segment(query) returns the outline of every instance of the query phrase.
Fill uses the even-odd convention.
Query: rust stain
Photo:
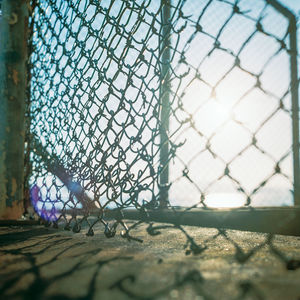
[[[32,15],[33,9],[32,11],[32,7],[30,3],[31,2],[26,1],[26,3],[29,15]]]
[[[12,183],[11,188],[12,188],[11,192],[11,196],[14,197],[17,191],[17,182],[15,178],[12,178],[12,180],[11,185]]]
[[[12,78],[15,85],[18,85],[19,81],[20,82],[19,78],[19,74],[17,70],[13,69],[12,72]]]
[[[24,22],[24,31],[23,48],[23,52],[22,50],[25,59],[28,59],[28,40],[29,24],[28,17],[25,17]]]
[[[0,212],[3,212],[5,210],[7,198],[7,191],[6,187],[7,185],[7,181],[4,170],[5,168],[5,160],[6,156],[5,145],[4,141],[1,141],[0,144],[1,155],[0,156]]]
[[[16,13],[12,13],[9,19],[8,23],[11,25],[15,25],[18,21],[18,15]]]
[[[24,211],[23,201],[14,201],[12,204],[12,206],[7,206],[0,214],[0,219],[13,220],[19,219],[22,215]]]
[[[25,135],[25,130],[22,130],[20,133],[21,137],[23,137],[24,139]]]

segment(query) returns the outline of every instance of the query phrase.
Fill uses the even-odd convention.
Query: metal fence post
[[[171,27],[169,23],[170,22],[171,6],[171,0],[162,0],[161,5],[162,3],[162,28],[160,38],[160,42],[161,76],[160,99],[161,103],[160,126],[160,164],[162,168],[162,171],[160,175],[160,195],[159,199],[160,207],[163,208],[167,207],[169,202],[168,195],[169,185],[169,142],[168,137],[169,127],[170,105],[170,63],[171,53],[170,49],[171,43],[170,29]]]
[[[292,127],[293,143],[292,147],[293,153],[294,193],[294,206],[300,206],[300,173],[299,150],[299,94],[298,90],[299,86],[298,80],[297,61],[297,21],[295,16],[292,12],[275,0],[265,0],[270,4],[277,10],[281,12],[289,20],[289,24],[290,60],[290,67],[291,85],[290,92],[291,90],[292,112]]]
[[[23,189],[24,167],[24,120],[25,108],[26,86],[27,39],[28,21],[28,5],[27,1],[21,0],[2,0],[2,7],[1,33],[0,48],[0,132],[0,219],[17,219],[23,214]]]
[[[297,58],[297,29],[296,18],[293,14],[290,19],[290,56],[291,78],[291,91],[292,105],[293,143],[293,158],[294,166],[293,164],[294,180],[294,205],[300,206],[300,179],[299,156],[299,106],[298,91],[299,83],[298,85]]]

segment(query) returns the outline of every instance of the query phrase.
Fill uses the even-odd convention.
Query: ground
[[[187,238],[177,229],[171,228],[162,230],[160,235],[150,236],[146,230],[147,225],[140,225],[131,233],[136,237],[143,239],[143,243],[122,238],[119,234],[109,240],[103,233],[103,228],[99,226],[92,237],[86,236],[86,230],[76,233],[42,226],[0,227],[0,299],[147,299],[300,299],[300,238],[289,236],[275,236],[273,240],[274,249],[270,250],[269,244],[259,248],[259,246],[266,238],[265,234],[236,231],[227,231],[226,237],[218,234],[216,229],[184,227],[203,249],[198,255],[188,254],[183,248]],[[250,256],[252,247],[258,247],[258,251],[247,260],[243,258]]]

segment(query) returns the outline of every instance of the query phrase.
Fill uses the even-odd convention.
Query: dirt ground
[[[215,229],[184,227],[200,246],[202,250],[196,255],[187,255],[184,245],[186,241],[186,236],[176,229],[163,229],[159,235],[151,236],[146,231],[147,225],[139,225],[131,234],[143,240],[143,243],[126,240],[118,234],[113,238],[109,239],[104,236],[101,225],[95,229],[95,235],[91,237],[86,236],[86,230],[76,233],[42,226],[0,227],[0,299],[7,299],[150,299],[295,299],[300,300],[300,237],[276,236],[273,241],[273,251],[268,245],[260,246],[266,239],[265,234],[236,231],[227,231],[226,238]],[[252,255],[251,251],[255,246],[259,250]]]

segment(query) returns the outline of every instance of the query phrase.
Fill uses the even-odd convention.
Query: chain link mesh
[[[28,113],[30,121],[27,137],[27,160],[31,201],[37,213],[44,219],[57,225],[59,221],[65,221],[65,228],[78,232],[84,223],[88,223],[88,235],[93,235],[93,226],[99,222],[104,224],[106,237],[113,237],[119,224],[124,227],[123,237],[135,239],[128,234],[136,225],[128,228],[122,218],[122,208],[135,208],[145,213],[147,209],[158,209],[166,203],[176,213],[176,206],[192,207],[293,205],[292,104],[291,97],[289,21],[267,1],[186,0],[160,1],[132,1],[38,0],[32,4],[32,31],[30,65],[30,79]],[[243,263],[265,246],[288,266],[292,261],[272,245],[273,235],[268,235],[265,241],[246,253],[223,229],[211,239],[222,237],[236,248],[236,261]],[[150,223],[148,229],[149,235],[157,235],[159,229],[174,226],[187,236],[186,253],[200,254],[206,249],[206,245],[199,245],[181,224],[157,226]],[[105,216],[106,209],[117,209],[119,213],[112,224]]]
[[[191,14],[196,11],[197,4],[192,2],[186,8],[185,14],[190,16],[189,21],[184,27],[181,33],[185,39],[182,43],[183,48],[178,55],[177,72],[185,77],[175,78],[177,91],[174,97],[174,131],[178,129],[174,142],[185,142],[174,158],[174,167],[170,173],[174,182],[171,191],[171,199],[178,195],[178,190],[192,190],[191,194],[179,193],[183,196],[177,199],[178,203],[185,201],[210,205],[222,204],[222,197],[226,205],[226,193],[238,203],[248,205],[290,205],[294,202],[292,196],[293,182],[291,146],[292,144],[291,111],[288,42],[288,21],[271,7],[262,2],[257,2],[254,10],[248,3],[242,1],[239,5],[232,3],[219,1],[210,3],[203,3],[200,16]]]

